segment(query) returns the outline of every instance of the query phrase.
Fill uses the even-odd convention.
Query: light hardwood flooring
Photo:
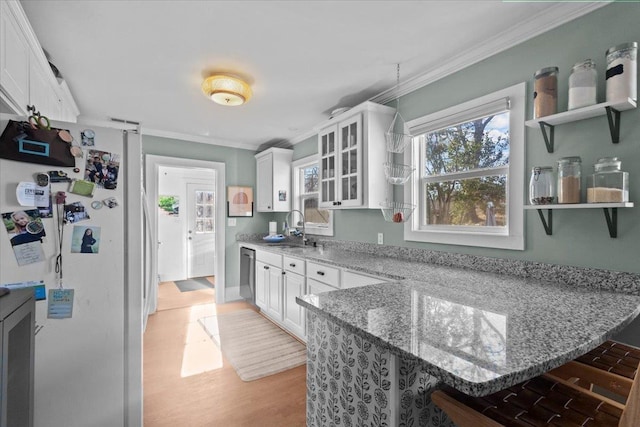
[[[149,317],[144,337],[143,359],[144,427],[179,427],[230,427],[255,426],[292,427],[305,425],[306,367],[302,366],[274,375],[250,382],[243,382],[198,323],[198,318],[253,307],[243,302],[215,305],[215,289],[180,292],[173,282],[166,282],[159,285],[158,311]]]

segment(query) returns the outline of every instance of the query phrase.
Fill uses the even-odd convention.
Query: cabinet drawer
[[[312,262],[307,262],[307,277],[320,281],[336,288],[340,288],[340,269],[338,268]]]
[[[305,262],[304,260],[284,255],[283,258],[283,266],[285,270],[299,274],[303,276],[305,275]]]
[[[386,281],[385,279],[379,277],[371,276],[365,274],[344,270],[342,278],[342,289],[364,286],[378,283],[382,283]]]
[[[282,268],[282,255],[260,250],[256,250],[256,260],[278,267]]]
[[[307,294],[316,294],[324,292],[333,291],[337,289],[324,283],[318,281],[313,279],[307,278]]]

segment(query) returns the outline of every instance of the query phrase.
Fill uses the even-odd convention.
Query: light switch
[[[235,227],[236,225],[236,218],[228,218],[228,226],[231,227]]]

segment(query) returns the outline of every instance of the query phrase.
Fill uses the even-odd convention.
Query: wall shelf
[[[617,208],[629,208],[634,207],[634,202],[625,202],[623,203],[591,203],[569,204],[532,205],[525,205],[524,210],[535,210],[537,211],[547,235],[552,235],[552,228],[553,210],[566,209],[603,209],[609,233],[611,238],[617,238]],[[547,217],[544,216],[544,210],[547,210]]]
[[[584,120],[605,115],[607,115],[610,131],[612,143],[618,143],[620,130],[620,112],[637,108],[637,103],[630,98],[624,101],[612,102],[605,102],[548,116],[545,116],[537,119],[526,121],[525,126],[533,128],[540,128],[542,132],[548,152],[552,153],[554,149],[554,129],[557,125]]]

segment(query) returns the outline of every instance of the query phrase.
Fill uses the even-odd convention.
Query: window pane
[[[426,206],[423,223],[427,225],[483,226],[506,226],[506,218],[505,214],[507,181],[506,175],[498,175],[478,178],[430,183],[424,186]]]
[[[354,123],[350,125],[350,145],[351,147],[356,146],[357,134],[357,125],[358,124]]]
[[[319,187],[318,186],[318,166],[312,166],[301,169],[302,174],[303,178],[303,192],[306,193],[314,192],[318,192]]]
[[[349,173],[349,152],[343,152],[342,157],[342,175],[348,175]]]
[[[425,155],[424,175],[438,175],[469,170],[504,166],[508,164],[509,156],[509,112],[507,111],[466,122],[428,133],[424,135]]]
[[[329,210],[323,209],[318,209],[318,201],[317,197],[303,198],[303,211],[305,219],[307,224],[314,224],[325,225],[329,223]]]

